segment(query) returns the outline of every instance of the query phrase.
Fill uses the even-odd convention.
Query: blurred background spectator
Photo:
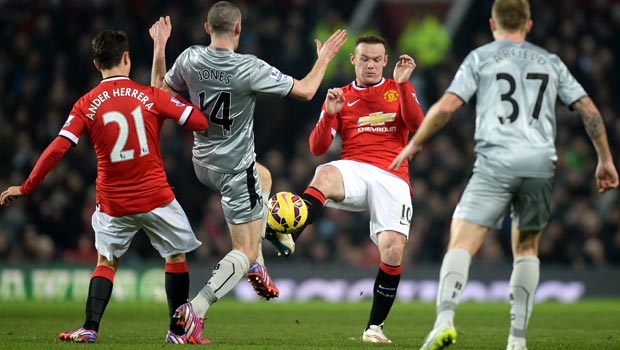
[[[442,95],[468,50],[493,40],[487,24],[492,1],[373,1],[247,0],[242,3],[244,28],[238,52],[255,54],[297,79],[312,66],[316,55],[313,37],[325,40],[334,27],[347,27],[351,32],[348,45],[330,67],[324,85],[311,103],[261,96],[256,110],[255,129],[257,159],[269,168],[273,176],[273,191],[303,191],[318,164],[339,157],[338,139],[326,155],[314,158],[308,150],[307,138],[316,121],[327,87],[344,85],[353,78],[348,56],[357,33],[377,33],[388,39],[391,61],[405,49],[419,64],[411,79],[425,110]],[[96,33],[107,28],[125,30],[129,35],[132,54],[132,79],[149,85],[152,47],[147,28],[161,15],[171,15],[174,26],[167,50],[168,68],[183,49],[192,44],[210,43],[201,26],[212,1],[121,1],[73,0],[21,1],[0,0],[0,189],[24,181],[42,150],[57,134],[75,100],[99,82],[99,75],[92,64],[89,42]],[[60,261],[91,264],[96,261],[90,218],[94,209],[95,158],[86,138],[72,149],[32,195],[0,209],[0,263]],[[620,201],[617,191],[598,196],[594,186],[595,155],[577,114],[559,105],[557,143],[559,154],[552,218],[541,242],[540,257],[546,263],[568,265],[576,269],[620,265]],[[617,64],[620,53],[620,1],[570,1],[532,1],[533,30],[527,39],[560,56],[598,105],[605,120],[612,150],[617,157],[620,147],[620,100],[613,95],[620,87],[620,72]],[[404,264],[439,263],[447,243],[450,218],[473,164],[474,103],[470,103],[433,139],[410,167],[415,194],[413,224]],[[215,263],[229,247],[229,237],[217,196],[196,181],[191,162],[192,134],[166,124],[162,132],[161,147],[169,180],[204,246],[189,255],[190,259]],[[378,257],[370,243],[366,215],[329,210],[303,234],[290,261],[339,262],[353,266],[376,266]],[[509,220],[503,227],[488,238],[479,254],[483,262],[510,262]],[[139,235],[124,261],[139,263],[157,258],[144,235]],[[275,252],[267,241],[263,247],[268,260],[275,259]],[[386,68],[386,76],[391,76],[392,66]],[[454,8],[460,3],[461,13]]]

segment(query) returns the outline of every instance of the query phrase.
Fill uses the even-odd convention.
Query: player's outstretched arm
[[[27,180],[20,186],[12,186],[0,194],[0,205],[8,205],[11,201],[20,196],[25,196],[31,193],[35,188],[39,186],[49,172],[54,168],[57,163],[71,147],[72,143],[69,140],[62,136],[57,136],[50,144],[41,155],[37,161]]]
[[[614,165],[608,142],[607,135],[603,120],[598,109],[589,96],[585,96],[573,104],[573,108],[579,113],[588,135],[592,142],[596,151],[598,158],[598,164],[596,170],[596,180],[599,193],[607,191],[618,187],[619,181],[617,170]]]
[[[422,123],[408,144],[399,154],[390,165],[390,169],[398,169],[405,160],[412,159],[419,154],[422,149],[422,145],[431,137],[444,127],[456,110],[463,105],[463,101],[455,95],[450,93],[446,93],[430,108]]]
[[[23,195],[21,191],[19,186],[11,186],[0,194],[0,205],[4,205],[9,206],[12,201],[18,197],[19,197]]]
[[[161,17],[149,28],[149,33],[154,43],[153,59],[151,77],[151,85],[165,90],[170,94],[174,95],[174,92],[166,90],[167,86],[164,82],[164,77],[166,73],[165,52],[166,45],[171,33],[171,27],[170,16]]]
[[[315,39],[318,57],[311,71],[301,80],[294,80],[293,88],[290,93],[290,96],[297,99],[308,101],[313,98],[323,79],[327,67],[330,61],[335,57],[337,53],[346,41],[347,31],[339,29],[331,35],[331,37],[322,44],[318,39]]]

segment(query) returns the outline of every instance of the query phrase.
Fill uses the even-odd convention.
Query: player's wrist
[[[338,114],[338,112],[334,113],[331,113],[326,110],[325,109],[323,116],[324,118],[331,119],[336,118]]]

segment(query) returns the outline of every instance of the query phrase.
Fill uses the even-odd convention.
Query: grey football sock
[[[232,250],[218,263],[214,269],[211,277],[204,287],[200,290],[197,296],[191,301],[195,314],[202,318],[210,306],[234,288],[237,284],[246,274],[249,268],[249,258],[239,250]]]
[[[443,322],[449,320],[453,320],[456,308],[460,300],[460,296],[466,285],[468,278],[469,269],[471,261],[471,257],[469,253],[463,249],[456,248],[447,252],[443,260],[440,272],[440,278],[438,287],[436,303],[437,309],[437,316],[434,327],[436,327]]]
[[[540,270],[540,262],[538,258],[534,256],[524,256],[514,260],[513,269],[510,281],[510,312],[511,320],[509,337],[508,341],[509,343],[514,341],[525,344],[525,335],[533,306],[535,293],[539,282]]]

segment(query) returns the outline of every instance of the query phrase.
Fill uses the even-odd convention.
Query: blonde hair
[[[531,17],[530,6],[528,0],[495,0],[495,1],[492,7],[492,18],[494,19],[501,29],[509,31],[516,31],[523,30]]]

